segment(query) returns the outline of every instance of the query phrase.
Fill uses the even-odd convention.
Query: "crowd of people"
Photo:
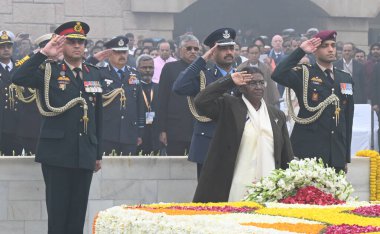
[[[221,28],[210,33],[202,42],[193,33],[187,33],[174,40],[151,38],[137,38],[131,33],[116,35],[110,39],[93,42],[86,37],[91,27],[83,22],[73,21],[62,24],[51,34],[42,35],[33,42],[28,34],[21,33],[16,35],[6,30],[0,32],[0,150],[2,155],[36,155],[36,161],[41,163],[46,187],[49,233],[81,233],[83,226],[92,172],[100,170],[102,155],[166,155],[173,156],[188,155],[188,159],[196,164],[199,182],[194,201],[236,201],[241,199],[247,184],[258,180],[275,168],[285,168],[293,157],[319,157],[338,171],[346,170],[351,157],[350,152],[354,107],[354,103],[371,103],[375,111],[379,112],[380,43],[370,45],[368,56],[348,40],[339,42],[335,31],[320,31],[313,27],[304,34],[297,34],[294,29],[286,29],[270,38],[237,32],[231,28]],[[286,102],[290,102],[289,111],[282,112]]]

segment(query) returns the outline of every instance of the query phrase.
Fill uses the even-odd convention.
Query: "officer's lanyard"
[[[152,86],[150,93],[150,101],[148,104],[148,100],[145,92],[142,88],[142,91],[145,103],[149,113],[151,110],[151,104],[153,100],[153,88]]]

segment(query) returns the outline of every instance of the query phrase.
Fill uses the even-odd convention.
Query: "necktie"
[[[119,76],[120,79],[123,79],[124,77],[124,73],[120,68],[117,72]]]
[[[10,72],[10,68],[7,64],[5,68],[7,72]]]
[[[77,67],[73,69],[75,72],[76,73],[75,78],[79,80],[82,78],[80,76],[81,68]]]
[[[331,69],[327,69],[325,70],[326,76],[326,77],[330,79],[330,80],[334,80],[333,79],[331,75],[332,71]]]

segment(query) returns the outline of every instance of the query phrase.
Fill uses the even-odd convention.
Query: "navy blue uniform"
[[[173,91],[179,95],[196,96],[200,91],[200,72],[203,71],[205,75],[206,79],[206,86],[215,81],[219,78],[223,76],[217,67],[215,66],[211,69],[206,69],[206,61],[201,57],[199,57],[187,68],[182,72],[181,72],[176,80],[173,85]],[[194,129],[189,153],[189,161],[195,162],[199,164],[203,164],[206,158],[210,142],[213,136],[216,125],[216,121],[204,122],[196,121],[194,125]]]
[[[15,68],[9,71],[5,70],[0,64],[0,150],[2,154],[8,155],[12,155],[14,150],[15,155],[19,155],[21,152],[21,145],[19,139],[17,135],[17,128],[19,121],[19,100],[17,100],[15,91],[8,89],[12,82],[11,75],[15,72]],[[14,68],[16,66],[13,64]]]
[[[136,145],[138,137],[142,137],[143,129],[145,121],[144,102],[141,91],[139,74],[133,67],[126,66],[121,78],[110,64],[108,67],[101,68],[103,83],[104,81],[104,94],[108,93],[113,90],[121,87],[125,90],[126,102],[124,107],[121,105],[120,96],[116,97],[110,104],[104,107],[104,132],[103,136],[104,142],[104,150],[107,156],[113,149],[118,154],[122,153],[124,155],[136,155]]]
[[[333,93],[337,95],[340,101],[340,110],[338,126],[336,124],[335,109],[335,105],[329,105],[315,122],[308,124],[295,124],[291,137],[292,148],[296,156],[301,158],[310,157],[315,157],[322,158],[324,162],[333,167],[343,169],[346,163],[351,162],[351,145],[354,104],[353,95],[342,94],[342,85],[349,84],[353,85],[353,81],[349,74],[334,67],[333,72],[334,79],[332,79],[323,72],[317,64],[308,65],[309,74],[308,91],[307,101],[309,106],[315,107]],[[280,84],[293,89],[298,99],[300,109],[298,117],[305,118],[312,116],[314,113],[308,111],[303,104],[303,76],[302,67],[297,64],[305,54],[300,47],[281,62],[277,66],[272,75],[272,79]]]

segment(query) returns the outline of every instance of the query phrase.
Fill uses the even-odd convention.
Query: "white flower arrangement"
[[[108,209],[99,213],[94,226],[94,234],[101,234],[121,233],[125,234],[144,233],[167,234],[180,233],[187,234],[195,233],[214,234],[212,233],[229,234],[258,233],[265,234],[289,234],[294,232],[283,231],[267,228],[261,228],[253,226],[245,226],[240,224],[252,222],[259,223],[290,223],[295,224],[299,223],[310,224],[320,224],[320,222],[306,220],[295,218],[249,213],[232,213],[212,215],[167,215],[163,213],[155,213],[139,210],[127,209],[117,206]]]
[[[289,164],[289,166],[286,170],[280,169],[273,170],[269,176],[263,178],[258,182],[248,187],[247,195],[245,196],[244,201],[254,201],[259,203],[274,202],[293,195],[301,188],[307,186],[313,186],[325,192],[333,195],[337,199],[345,201],[353,201],[355,198],[350,197],[354,190],[352,185],[346,180],[346,175],[341,171],[337,174],[333,168],[326,167],[321,159],[317,160],[316,158],[306,158],[301,160],[292,160]]]

